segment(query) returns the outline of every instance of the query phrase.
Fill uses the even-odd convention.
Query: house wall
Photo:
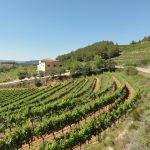
[[[45,72],[45,62],[43,62],[39,61],[39,65],[37,66],[37,70],[38,72],[42,71]]]
[[[45,62],[45,73],[49,74],[54,73],[56,72],[56,68],[57,70],[58,68],[63,66],[63,63],[58,61],[53,61],[55,62]]]
[[[57,70],[58,68],[63,66],[63,62],[57,61],[49,61],[51,62],[47,61],[43,62],[44,61],[39,61],[39,65],[37,66],[37,70],[38,72],[42,71],[46,73],[47,74],[51,74],[56,72],[56,68]]]

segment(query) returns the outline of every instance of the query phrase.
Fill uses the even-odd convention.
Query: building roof
[[[59,60],[51,59],[45,58],[47,59],[42,59],[41,62],[57,62]]]

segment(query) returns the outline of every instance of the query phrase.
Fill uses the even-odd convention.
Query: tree
[[[145,36],[142,40],[141,42],[149,42],[150,40],[150,36]]]
[[[39,74],[40,77],[44,77],[44,75],[45,75],[43,71],[40,71]]]
[[[86,62],[82,67],[82,70],[83,74],[88,75],[91,73],[92,69],[91,63],[90,62]]]
[[[104,61],[101,56],[97,55],[94,57],[94,70],[99,70],[97,71],[101,70],[104,65]]]
[[[74,74],[81,73],[82,64],[80,62],[73,60],[75,61],[72,61],[71,65],[71,69],[70,70],[71,74]]]
[[[132,45],[137,43],[137,42],[133,40],[130,44]]]
[[[64,73],[65,73],[65,68],[61,67],[60,67],[56,69],[56,73],[59,75],[60,75]]]
[[[27,77],[28,75],[28,73],[26,71],[22,71],[18,73],[18,78],[21,80]]]
[[[115,71],[115,67],[116,63],[112,60],[107,60],[105,63],[105,69],[109,71]]]
[[[82,62],[93,61],[95,55],[99,55],[104,59],[108,59],[109,57],[111,58],[119,55],[119,47],[116,43],[115,45],[112,41],[99,41],[101,42],[97,42],[91,45],[87,46],[86,47],[77,49],[77,50],[67,54],[63,55],[57,57],[57,59],[65,62],[69,60],[73,60],[71,59]]]
[[[37,79],[35,79],[35,86],[38,87],[42,86],[42,84],[41,80]]]
[[[4,140],[0,139],[0,149],[3,150],[8,150],[8,148],[7,144]]]

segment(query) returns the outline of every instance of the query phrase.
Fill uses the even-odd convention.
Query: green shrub
[[[45,75],[43,71],[40,71],[39,74],[40,77],[44,77],[44,75]]]
[[[104,140],[104,142],[103,140],[104,145],[109,146],[113,146],[114,144],[112,137],[107,136]]]
[[[139,121],[140,119],[140,115],[139,111],[135,110],[134,110],[132,114],[132,119],[135,121]]]
[[[125,71],[126,75],[132,75],[130,76],[134,75],[137,75],[138,73],[137,69],[135,67],[131,66],[126,68],[125,67]]]
[[[28,75],[28,73],[26,71],[22,71],[18,73],[18,78],[21,80],[27,77]]]
[[[138,126],[134,124],[132,124],[129,126],[129,130],[137,130],[138,128]]]
[[[144,59],[140,61],[140,64],[143,65],[148,65],[150,62],[148,59]]]
[[[42,86],[42,84],[41,80],[35,79],[35,86],[38,87]]]

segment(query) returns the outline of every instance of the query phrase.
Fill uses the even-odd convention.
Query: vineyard
[[[105,130],[118,122],[120,118],[126,116],[128,111],[132,110],[136,102],[140,97],[140,92],[136,85],[122,74],[118,73],[109,73],[100,75],[87,77],[83,77],[76,79],[70,79],[54,86],[49,86],[45,88],[21,89],[8,89],[0,90],[0,150],[12,150],[19,149],[26,150],[30,149],[49,150],[81,149],[82,145],[85,144],[91,140],[93,136],[96,136],[98,141],[101,140],[101,133]]]
[[[150,64],[149,59],[150,61],[150,43],[148,42],[144,43],[140,44],[142,43],[140,43],[128,45],[120,46],[121,51],[122,49],[122,54],[118,57],[113,58],[114,61],[119,65],[138,65],[136,66],[146,65]],[[143,60],[145,60],[145,64],[144,62]]]

